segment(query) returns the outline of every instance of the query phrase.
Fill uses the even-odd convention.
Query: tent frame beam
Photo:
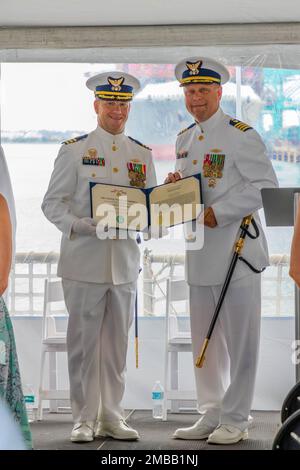
[[[300,23],[262,23],[240,24],[212,24],[164,26],[108,26],[86,27],[24,27],[14,28],[0,27],[0,50],[13,49],[74,49],[97,48],[136,48],[151,47],[206,46],[255,45],[284,44],[300,44]]]

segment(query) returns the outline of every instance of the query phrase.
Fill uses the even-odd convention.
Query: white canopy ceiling
[[[284,22],[295,22],[300,21],[300,8],[298,0],[216,0],[210,3],[205,0],[190,0],[186,2],[179,0],[115,0],[111,2],[100,0],[0,0],[0,26],[12,27],[17,26],[71,26],[159,25],[194,24],[239,23]]]
[[[210,2],[203,0],[168,0],[115,0],[110,3],[106,0],[0,0],[0,62],[46,62],[145,63],[175,63],[183,57],[195,55],[207,55],[230,65],[245,65],[299,69],[300,65],[300,0],[217,0]]]

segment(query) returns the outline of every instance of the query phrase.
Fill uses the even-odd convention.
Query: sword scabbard
[[[241,229],[238,240],[234,243],[234,253],[226,277],[212,320],[207,333],[207,336],[204,341],[199,355],[194,365],[198,368],[202,368],[205,358],[205,353],[215,325],[217,319],[225,297],[227,290],[235,268],[238,259],[243,249],[246,235],[249,234],[248,229],[251,223],[253,216],[249,215],[243,218],[240,228]]]

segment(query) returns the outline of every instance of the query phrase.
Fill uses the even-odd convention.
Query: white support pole
[[[240,120],[243,120],[242,115],[242,106],[241,87],[241,68],[242,67],[238,66],[236,68],[236,118]]]

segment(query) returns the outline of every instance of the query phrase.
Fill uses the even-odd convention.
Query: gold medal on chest
[[[128,176],[130,181],[130,185],[135,187],[144,188],[146,183],[146,166],[144,163],[135,161],[136,160],[131,160],[133,161],[127,162]]]
[[[208,186],[211,188],[215,188],[217,183],[217,179],[221,179],[223,176],[223,171],[225,160],[225,154],[213,153],[205,154],[203,162],[203,174],[204,178],[208,178]]]

